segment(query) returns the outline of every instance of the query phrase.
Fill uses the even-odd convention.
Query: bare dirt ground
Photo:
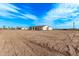
[[[36,31],[20,30],[0,30],[0,56],[64,56],[62,55],[67,56],[78,56],[79,54],[79,31],[65,30],[61,30],[45,31]]]

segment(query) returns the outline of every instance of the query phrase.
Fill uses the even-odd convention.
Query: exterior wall
[[[35,27],[35,30],[42,30],[42,27]]]
[[[52,30],[54,28],[47,26],[45,26],[41,29],[44,30]]]
[[[28,30],[28,28],[20,28],[23,30]]]
[[[30,27],[30,30],[42,30],[42,27]]]
[[[41,29],[44,30],[48,30],[48,26],[45,26]]]
[[[53,30],[53,28],[51,27],[49,27],[48,30]]]
[[[30,27],[30,30],[52,30],[52,27],[46,26],[35,26],[37,27],[33,26],[35,27]]]

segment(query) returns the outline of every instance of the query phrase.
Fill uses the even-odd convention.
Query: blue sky
[[[73,26],[73,22],[75,22],[75,28],[79,28],[79,4],[65,3],[0,3],[0,27],[4,26],[4,25],[8,27],[9,26],[15,27],[18,26],[26,27],[40,25],[46,25],[51,26],[55,28],[72,28]]]

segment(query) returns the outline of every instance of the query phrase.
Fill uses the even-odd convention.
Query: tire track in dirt
[[[22,35],[20,33],[18,33],[19,35],[22,36],[23,39],[25,39],[25,41],[24,41],[26,43],[26,41],[29,41],[30,44],[26,44],[29,45],[29,47],[31,47],[31,49],[33,49],[33,51],[35,51],[37,53],[39,52],[37,51],[38,49],[34,48],[33,47],[37,46],[39,48],[39,47],[42,47],[39,49],[40,53],[42,48],[44,51],[42,51],[42,53],[40,55],[66,55],[54,49],[50,50],[50,48],[47,47],[45,47],[39,44],[34,41],[32,41],[27,38],[26,38]],[[28,40],[26,40],[26,39],[28,39]],[[36,50],[34,50],[34,49],[36,49]],[[46,53],[46,54],[43,54]],[[45,50],[46,50],[46,51]],[[45,52],[44,51],[45,51]]]
[[[63,55],[71,55],[67,52],[62,52],[53,48],[54,47],[50,48],[48,45],[48,43],[45,43],[44,45],[44,40],[43,43],[37,42],[34,40],[33,40],[35,38],[32,37],[33,39],[28,41],[30,41],[31,42],[44,48],[50,50],[54,50],[54,51],[59,53]],[[47,40],[50,39],[50,35],[49,37],[47,35],[43,36],[45,35],[41,33],[41,35],[37,34],[36,38],[37,37],[39,37],[40,35],[43,41],[43,37],[44,38],[49,38]],[[23,36],[23,35],[24,34],[20,35]],[[37,40],[39,41],[41,39]],[[66,47],[68,48],[67,45]],[[66,37],[65,39],[67,39]],[[60,48],[62,48],[61,46]],[[64,34],[64,33],[63,32],[63,34]],[[24,36],[24,38],[25,38],[25,37]],[[42,44],[43,44],[43,45],[42,46]],[[59,55],[59,54],[58,53],[58,55]],[[37,38],[37,39],[38,39],[38,38]]]
[[[21,36],[18,35],[16,31],[16,35],[15,33],[12,35],[13,37],[8,37],[10,38],[8,39],[12,38],[12,39],[13,44],[16,52],[16,55],[34,55],[34,54],[28,46],[24,44],[22,40],[24,39],[22,38],[21,40]],[[15,37],[16,36],[16,38],[13,38],[14,36]],[[27,43],[27,42],[26,41],[26,43]]]
[[[14,55],[14,50],[13,50],[13,47],[11,43],[10,39],[8,39],[8,37],[4,37],[8,35],[8,33],[6,33],[6,31],[4,31],[1,35],[2,35],[2,38],[0,39],[0,42],[3,41],[2,43],[0,43],[1,46],[0,47],[1,49],[0,49],[0,55],[8,56],[8,55]],[[11,51],[13,51],[12,53]],[[2,47],[2,48],[1,47]]]
[[[7,56],[7,55],[10,55],[13,56],[13,55],[16,55],[17,56],[17,55],[19,56],[21,55],[24,56],[24,55],[34,55],[34,53],[30,50],[30,48],[28,47],[23,43],[22,40],[20,41],[17,35],[17,33],[15,34],[15,32],[13,33],[13,31],[7,32],[6,30],[3,34],[2,40],[0,39],[1,41],[4,40],[4,42],[2,43],[3,45],[2,45],[2,49],[0,51],[2,51],[0,52],[0,55],[6,55]],[[12,33],[12,34],[11,33]],[[11,35],[10,34],[11,34]],[[10,35],[10,36],[9,35]],[[1,44],[0,45],[1,45]],[[2,53],[1,53],[2,52]]]
[[[35,55],[48,55],[49,52],[47,52],[47,50],[37,45],[32,43],[29,41],[27,39],[23,37],[19,34],[19,36],[21,36],[22,39],[22,38],[24,43],[29,47],[30,47],[31,49],[35,53]],[[41,50],[41,49],[43,49]],[[43,50],[43,51],[42,50]],[[42,52],[41,52],[42,51]]]
[[[76,38],[72,39],[72,32],[68,32],[68,33],[64,31],[63,31],[59,34],[57,34],[59,32],[55,33],[53,31],[51,34],[51,32],[47,32],[47,30],[44,34],[44,32],[36,31],[25,31],[19,30],[21,31],[17,30],[6,30],[0,33],[0,55],[4,55],[8,56],[6,55],[12,56],[10,55],[15,56],[15,55],[18,56],[50,56],[54,55],[52,56],[56,55],[54,56],[59,55],[75,55],[75,52],[72,53],[71,51],[75,51],[74,50],[72,44],[73,44],[72,40],[76,40],[74,39]],[[66,43],[66,44],[70,50],[70,51],[68,54],[65,54],[65,52],[61,52],[60,50],[57,50],[57,47],[56,49],[53,47],[52,43],[55,43],[54,47],[55,45],[56,48],[57,46],[56,44],[57,44],[60,45],[59,47],[61,48],[63,46],[65,46],[64,43]],[[64,37],[64,33],[67,37],[63,38],[65,37],[61,38],[57,38],[63,35]],[[78,38],[79,36],[79,35],[74,36]],[[78,46],[78,43],[73,43],[76,45],[77,44]],[[56,34],[58,35],[55,37],[54,37]],[[61,45],[61,43],[63,45],[61,46]],[[53,37],[52,34],[52,33],[53,33]]]

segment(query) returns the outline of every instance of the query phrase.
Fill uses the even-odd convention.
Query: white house
[[[48,26],[44,26],[43,25],[42,30],[53,30],[53,28]]]
[[[21,30],[28,30],[28,28],[21,28]]]
[[[30,30],[53,30],[53,28],[49,26],[44,25],[42,26],[34,26],[30,27]]]

